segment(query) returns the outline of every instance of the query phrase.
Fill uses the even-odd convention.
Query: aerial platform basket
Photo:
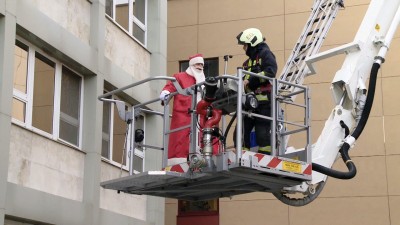
[[[238,78],[248,74],[255,77],[260,75],[238,69],[238,76],[223,75],[216,78],[219,82],[218,87],[224,93],[218,97],[212,107],[223,111],[225,116],[236,112],[237,128],[241,131],[242,121],[242,115],[262,117],[271,121],[271,129],[275,135],[271,135],[272,154],[268,155],[261,154],[254,151],[242,151],[241,147],[238,147],[236,153],[223,147],[218,154],[210,156],[205,166],[200,166],[191,160],[185,163],[167,166],[168,134],[172,132],[169,128],[169,116],[164,116],[164,130],[163,147],[158,149],[164,150],[163,164],[160,171],[150,171],[134,174],[132,167],[133,160],[130,158],[130,175],[116,179],[102,182],[101,187],[131,194],[147,195],[195,201],[226,197],[231,197],[236,195],[254,192],[279,192],[283,189],[292,187],[311,180],[312,169],[311,164],[309,124],[309,104],[308,89],[297,84],[299,91],[288,95],[281,94],[276,88],[279,82],[286,82],[270,78],[273,88],[271,96],[272,117],[265,117],[243,109],[243,99],[247,99],[245,94],[236,90],[243,90],[243,80]],[[199,84],[187,89],[182,89],[173,77],[155,77],[122,88],[98,97],[102,101],[111,101],[105,97],[125,89],[130,88],[151,80],[162,79],[170,80],[179,90],[171,95],[179,94],[192,95],[192,108],[196,110],[196,93],[194,89],[205,84]],[[286,121],[282,114],[287,104],[300,108],[304,114],[302,122]],[[287,148],[287,136],[300,132],[305,133],[304,144],[301,149]],[[157,99],[134,106],[130,116],[119,114],[124,118],[132,118],[136,110],[140,110],[144,105],[157,101]],[[197,114],[192,112],[192,122],[190,128],[193,134],[197,132]],[[189,158],[193,155],[198,155],[196,148],[197,139],[195,137],[191,142]],[[292,95],[303,95],[303,103],[296,103],[291,100]],[[237,131],[236,137],[238,146],[241,146],[242,133]],[[164,113],[157,113],[161,115],[169,115],[168,104],[164,104]],[[133,122],[130,129],[135,130],[135,126]],[[221,130],[227,134],[223,124]],[[146,113],[152,111],[146,109]],[[223,83],[222,80],[229,80]],[[125,106],[120,108],[125,110]]]
[[[251,152],[243,152],[243,157],[239,164],[233,163],[229,163],[229,155],[235,154],[230,152],[214,157],[220,164],[216,165],[219,171],[192,171],[187,163],[179,164],[167,167],[161,171],[149,171],[101,183],[102,187],[132,194],[141,194],[178,199],[195,201],[226,197],[253,192],[279,192],[282,188],[301,184],[302,182],[311,180],[311,165],[303,162]]]

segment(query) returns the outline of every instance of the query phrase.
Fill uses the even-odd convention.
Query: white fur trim
[[[197,57],[190,59],[189,64],[189,66],[196,65],[194,64],[200,63],[204,65],[204,59],[201,57]]]
[[[172,158],[168,159],[168,166],[179,164],[188,162],[187,161],[187,158]]]

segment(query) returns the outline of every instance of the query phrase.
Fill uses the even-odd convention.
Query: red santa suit
[[[169,137],[168,152],[168,165],[186,162],[189,152],[190,136],[190,128],[187,128],[176,132],[170,133]],[[187,112],[191,108],[192,96],[186,96],[178,94],[174,96],[171,124],[170,125],[170,130],[184,126],[190,125],[191,119],[191,114]],[[185,72],[181,72],[173,75],[176,79],[180,86],[184,89],[193,85],[204,81],[204,74],[202,70],[200,71],[194,68],[195,63],[202,63],[204,66],[204,60],[201,54],[197,54],[197,55],[190,57],[189,66]],[[172,93],[177,91],[175,87],[170,80],[165,86],[160,96],[161,100],[166,94]]]
[[[186,96],[178,94],[174,96],[172,116],[170,128],[172,130],[184,126],[189,125],[191,120],[191,116],[188,112],[191,106],[192,96]],[[188,156],[189,148],[189,135],[191,129],[187,128],[176,132],[170,133],[169,137],[168,152],[168,158],[185,158]],[[191,86],[195,84],[195,77],[191,76],[185,72],[181,72],[173,75],[183,89]],[[168,91],[172,93],[177,91],[172,82],[169,81],[163,89]]]

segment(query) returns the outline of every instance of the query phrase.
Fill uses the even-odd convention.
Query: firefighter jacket
[[[276,74],[277,70],[277,65],[276,61],[275,56],[271,51],[266,43],[263,42],[254,47],[249,46],[245,54],[250,57],[243,63],[243,69],[248,71],[269,77],[274,78]],[[243,78],[250,81],[246,89],[246,92],[255,92],[256,96],[259,101],[269,101],[268,96],[271,90],[271,86],[270,82],[266,79],[259,78],[254,76],[247,75]]]

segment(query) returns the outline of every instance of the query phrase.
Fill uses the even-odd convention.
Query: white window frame
[[[110,110],[109,114],[110,116],[108,119],[109,127],[109,131],[108,138],[109,144],[108,148],[109,158],[103,157],[101,154],[102,159],[107,162],[115,166],[120,167],[125,170],[129,170],[127,162],[127,166],[115,161],[113,161],[113,147],[114,123],[114,108],[116,107],[114,103],[108,102],[103,102],[103,104],[110,104]],[[125,138],[129,138],[126,141],[127,144],[126,149],[127,153],[128,146],[130,142],[130,135],[126,135],[128,136]],[[118,100],[117,96],[113,95],[112,94],[111,99],[113,99]],[[125,161],[128,162],[127,160],[128,160],[127,154],[125,154]],[[102,140],[105,135],[102,130]],[[109,92],[107,89],[105,92]]]
[[[109,112],[110,117],[108,121],[109,125],[109,131],[108,138],[102,130],[102,140],[107,137],[109,142],[108,151],[109,159],[101,155],[103,161],[104,161],[127,171],[129,171],[130,162],[129,155],[134,136],[134,131],[132,130],[133,126],[129,125],[128,132],[126,136],[126,145],[125,150],[126,152],[125,157],[126,165],[122,165],[122,164],[113,160],[113,145],[114,139],[113,141],[114,129],[114,121],[115,111],[116,105],[111,102],[103,102],[103,108],[105,104],[110,104],[110,114]],[[133,173],[140,173],[144,171],[145,165],[145,147],[143,147],[143,151],[137,148],[134,148],[134,154],[143,160],[142,167],[142,171],[133,170]],[[143,116],[143,130],[145,133],[146,121],[146,115],[142,113],[139,115]],[[110,95],[111,99],[116,100],[120,100],[117,95]],[[145,136],[142,143],[145,143],[146,139],[146,134]],[[126,103],[129,108],[132,108],[132,106]],[[105,90],[105,93],[110,92],[107,90]]]
[[[23,39],[18,37],[17,40],[27,46],[28,46],[27,71],[27,93],[25,94],[19,91],[20,90],[13,89],[13,98],[21,101],[25,103],[25,122],[16,119],[12,117],[12,123],[23,127],[36,133],[46,137],[53,140],[58,141],[75,148],[81,150],[82,144],[83,105],[84,81],[83,76],[68,67],[57,60],[51,57],[42,51],[38,48],[34,46],[27,41]],[[54,104],[53,113],[53,125],[52,134],[46,132],[34,127],[32,124],[33,104],[34,78],[34,68],[36,52],[37,53],[41,54],[49,60],[55,63],[55,72],[54,76],[55,82],[54,87],[53,106]],[[60,104],[61,98],[61,86],[62,66],[66,67],[72,71],[81,78],[81,84],[80,91],[81,89],[79,108],[80,106],[79,131],[79,140],[77,145],[64,140],[59,137]],[[17,45],[15,43],[14,47]]]
[[[116,24],[122,29],[125,30],[122,26],[119,25],[115,19],[116,11],[116,6],[122,4],[128,4],[128,12],[129,16],[128,23],[129,21],[128,30],[128,34],[138,42],[142,44],[145,47],[147,47],[147,30],[148,18],[147,20],[148,15],[147,10],[148,12],[148,0],[144,0],[145,2],[145,10],[144,15],[145,24],[144,24],[137,18],[133,15],[133,4],[135,0],[115,0],[113,1],[112,12],[112,17],[110,17],[114,22]],[[143,42],[137,39],[133,34],[133,23],[135,23],[138,27],[144,31],[144,38]]]

